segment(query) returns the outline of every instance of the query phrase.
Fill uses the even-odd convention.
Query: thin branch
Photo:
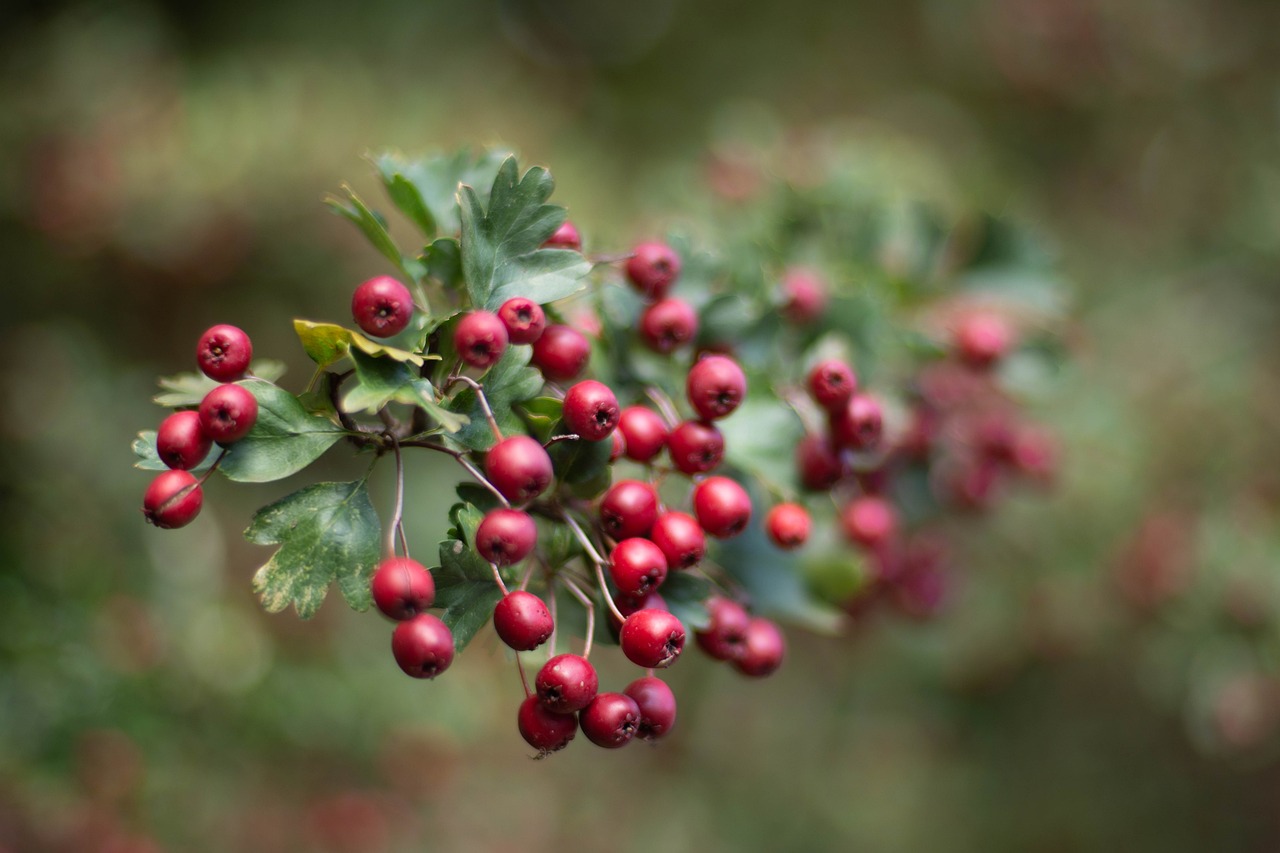
[[[569,527],[594,563],[599,565],[605,562],[603,558],[577,522],[569,512],[562,512],[561,517]]]
[[[574,441],[582,439],[578,434],[564,434],[560,435],[552,436],[548,441],[543,444],[544,449],[549,447],[557,443],[565,441]]]
[[[490,567],[493,573],[494,578],[504,597],[508,594],[508,590],[498,568],[497,563],[489,562]]]
[[[589,596],[575,583],[565,577],[565,583],[570,592],[582,603],[586,610],[587,616],[587,623],[583,658],[589,658],[594,634],[595,616],[595,607]]]
[[[453,449],[441,444],[432,441],[415,439],[399,442],[402,447],[416,447],[428,449],[447,454],[452,457],[463,467],[483,486],[496,496],[503,506],[510,508],[511,504],[506,497],[502,494],[466,456],[466,452]]]
[[[395,459],[396,497],[392,518],[385,531],[384,550],[386,556],[394,556],[396,531],[402,524],[404,500],[404,476],[403,463],[398,440],[393,432],[388,431],[386,434],[391,442]]]
[[[645,390],[645,394],[654,402],[666,421],[669,429],[673,428],[679,424],[681,420],[673,402],[664,391],[656,386],[648,386]]]
[[[604,575],[603,564],[597,562],[595,566],[597,581],[607,605],[614,617],[618,620],[619,624],[624,623],[626,619],[613,600],[609,592]]]
[[[481,384],[466,376],[460,374],[451,377],[443,389],[446,393],[452,385],[459,382],[467,385],[475,392],[496,441],[502,441],[504,437],[488,401]]]

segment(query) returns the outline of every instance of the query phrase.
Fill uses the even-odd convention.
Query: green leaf
[[[173,408],[198,406],[206,394],[220,383],[198,372],[186,372],[167,377],[162,377],[157,381],[163,392],[153,397],[153,401],[160,405]],[[272,359],[264,359],[253,362],[250,373],[255,377],[270,382],[275,382],[286,373],[286,366],[283,362]]]
[[[374,162],[382,179],[388,195],[396,206],[429,238],[435,235],[437,228],[435,218],[428,208],[417,186],[404,174],[398,163],[384,157]]]
[[[343,189],[347,196],[346,201],[334,196],[327,197],[324,202],[339,215],[356,224],[373,246],[397,267],[402,267],[403,256],[389,233],[383,220],[371,211],[349,186],[344,185]]]
[[[452,234],[460,230],[457,196],[459,185],[489,186],[500,165],[509,156],[506,152],[461,150],[455,153],[429,157],[418,160],[408,160],[387,152],[372,159],[375,166],[384,181],[398,177],[415,189],[427,215],[434,224],[434,229],[423,229],[429,234],[439,233]],[[421,226],[417,214],[411,214],[392,194],[393,201]]]
[[[259,380],[247,380],[238,383],[253,393],[259,405],[258,419],[247,436],[231,445],[219,468],[231,480],[241,482],[266,482],[284,478],[304,468],[319,457],[346,433],[327,419],[309,414],[297,398],[277,386]]]
[[[424,249],[423,257],[429,277],[436,279],[445,287],[449,289],[457,288],[462,282],[462,270],[461,251],[458,239],[451,237],[445,237],[434,241]]]
[[[543,378],[538,371],[527,366],[532,350],[524,346],[512,346],[507,348],[502,357],[483,377],[484,394],[504,435],[525,433],[524,423],[513,407],[518,403],[531,399],[543,388]],[[470,450],[488,450],[495,442],[476,393],[466,386],[445,405],[450,411],[464,415],[469,419],[469,424],[458,431],[451,438]]]
[[[502,595],[489,564],[474,551],[475,531],[484,516],[476,507],[467,504],[455,507],[452,514],[456,525],[450,537],[440,542],[439,549],[440,567],[432,569],[436,587],[435,606],[444,608],[442,619],[452,630],[456,649],[461,651],[481,628],[492,620],[493,610]]]
[[[334,324],[320,323],[299,319],[294,319],[294,329],[307,355],[321,367],[326,367],[346,356],[352,348],[371,356],[381,357],[420,366],[430,357],[396,347],[387,342],[375,341],[355,331]],[[419,330],[415,330],[415,334],[424,334]]]
[[[169,468],[160,460],[156,447],[156,430],[141,431],[131,446],[137,458],[133,466],[143,470],[156,471],[163,471]],[[221,451],[220,446],[214,445],[201,463],[191,470],[194,474],[208,469]]]
[[[803,427],[796,415],[788,408],[766,397],[752,395],[748,398],[737,411],[716,424],[724,436],[726,458],[732,465],[757,477],[773,491],[787,494],[794,493],[798,487],[794,458],[795,448],[804,434]]]
[[[253,585],[267,612],[280,612],[292,603],[301,619],[313,616],[324,600],[330,583],[334,581],[351,608],[363,611],[370,606],[369,580],[380,558],[380,523],[367,491],[365,480],[353,482],[328,482],[311,485],[259,510],[244,535],[252,544],[280,546],[274,556],[254,574]]]
[[[563,408],[563,401],[553,397],[537,397],[517,405],[515,409],[532,435],[540,441],[544,443],[549,440],[560,420]]]
[[[579,485],[593,481],[603,473],[608,471],[612,447],[612,440],[592,441],[579,439],[556,442],[549,450],[557,477],[563,483],[570,485]]]
[[[486,513],[503,505],[492,491],[477,483],[465,481],[458,483],[455,487],[455,491],[461,501],[474,506],[482,512]]]
[[[347,388],[342,401],[344,410],[351,412],[367,411],[374,412],[391,402],[421,407],[447,432],[455,433],[467,426],[468,417],[450,411],[435,401],[435,389],[428,380],[421,378],[406,364],[389,358],[373,357],[356,348],[349,352],[355,366],[356,380]]]
[[[671,572],[662,585],[660,593],[671,612],[679,618],[687,630],[702,629],[709,625],[709,616],[703,603],[713,592],[713,584],[705,578],[682,571]]]

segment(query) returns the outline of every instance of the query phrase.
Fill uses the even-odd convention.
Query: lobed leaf
[[[297,398],[277,386],[258,380],[246,380],[238,383],[252,392],[257,400],[259,408],[258,419],[248,435],[231,445],[219,468],[231,480],[241,482],[266,482],[284,478],[304,468],[319,457],[346,433],[325,417],[310,414]]]
[[[437,233],[456,234],[461,228],[457,203],[459,185],[488,186],[499,167],[509,156],[506,152],[484,150],[473,153],[467,149],[455,153],[429,157],[418,160],[406,160],[397,155],[386,153],[373,157],[373,163],[395,204],[431,238]],[[409,194],[407,187],[412,187],[417,197]],[[420,201],[423,210],[416,209]]]

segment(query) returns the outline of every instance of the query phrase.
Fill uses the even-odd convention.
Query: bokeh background
[[[923,851],[1273,850],[1280,846],[1280,300],[1280,6],[1268,0],[904,0],[898,3],[534,0],[277,3],[6,3],[0,13],[0,433],[0,851],[813,850]],[[669,673],[682,707],[679,728],[663,746],[608,753],[583,743],[534,763],[513,725],[520,689],[497,643],[481,638],[438,684],[409,682],[385,653],[385,626],[332,600],[308,623],[258,610],[248,579],[267,554],[239,537],[252,511],[289,487],[213,485],[200,523],[166,536],[142,524],[136,508],[147,477],[131,468],[130,439],[158,421],[154,377],[188,367],[192,340],[212,322],[233,321],[305,377],[290,317],[342,318],[352,283],[382,270],[356,233],[318,201],[346,181],[376,198],[364,153],[389,147],[415,153],[471,143],[504,145],[554,169],[561,201],[597,247],[621,247],[695,207],[703,186],[755,150],[830,137],[892,151],[885,182],[940,183],[969,205],[1025,221],[1047,236],[1074,287],[1073,364],[1038,415],[1061,433],[1064,461],[1054,493],[1022,496],[966,529],[963,573],[946,612],[928,623],[878,616],[838,639],[792,633],[789,663],[767,682],[747,682],[697,659]],[[410,482],[411,536],[428,541],[443,525],[442,484],[427,473]]]

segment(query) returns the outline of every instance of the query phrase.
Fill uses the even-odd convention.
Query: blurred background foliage
[[[1278,280],[1280,276],[1280,7],[1268,0],[909,0],[899,3],[508,0],[284,3],[6,3],[0,15],[0,247],[4,260],[0,514],[0,850],[632,850],[855,849],[881,851],[1274,850],[1280,843],[1280,502]],[[353,283],[383,270],[355,232],[318,203],[344,181],[376,198],[364,153],[388,147],[415,153],[471,143],[506,145],[549,167],[591,250],[617,250],[674,222],[713,215],[766,162],[798,181],[833,152],[865,160],[887,187],[1027,221],[1048,237],[1075,292],[1072,366],[1037,415],[1061,432],[1064,462],[1053,494],[1020,496],[967,528],[949,609],[927,624],[877,615],[838,640],[792,633],[789,663],[771,680],[751,684],[693,658],[669,674],[682,704],[678,731],[659,748],[607,753],[582,744],[535,764],[514,728],[520,686],[498,644],[482,636],[440,683],[410,683],[385,654],[386,625],[330,601],[312,623],[259,612],[248,579],[267,554],[240,538],[251,512],[282,489],[214,484],[200,523],[168,535],[142,525],[136,509],[147,478],[129,468],[133,433],[155,424],[154,376],[189,368],[191,341],[214,321],[241,324],[262,354],[286,358],[298,383],[307,372],[289,318],[342,319]],[[444,526],[448,490],[426,464],[410,481],[411,539],[430,543]],[[624,663],[602,661],[606,681],[619,681]]]

